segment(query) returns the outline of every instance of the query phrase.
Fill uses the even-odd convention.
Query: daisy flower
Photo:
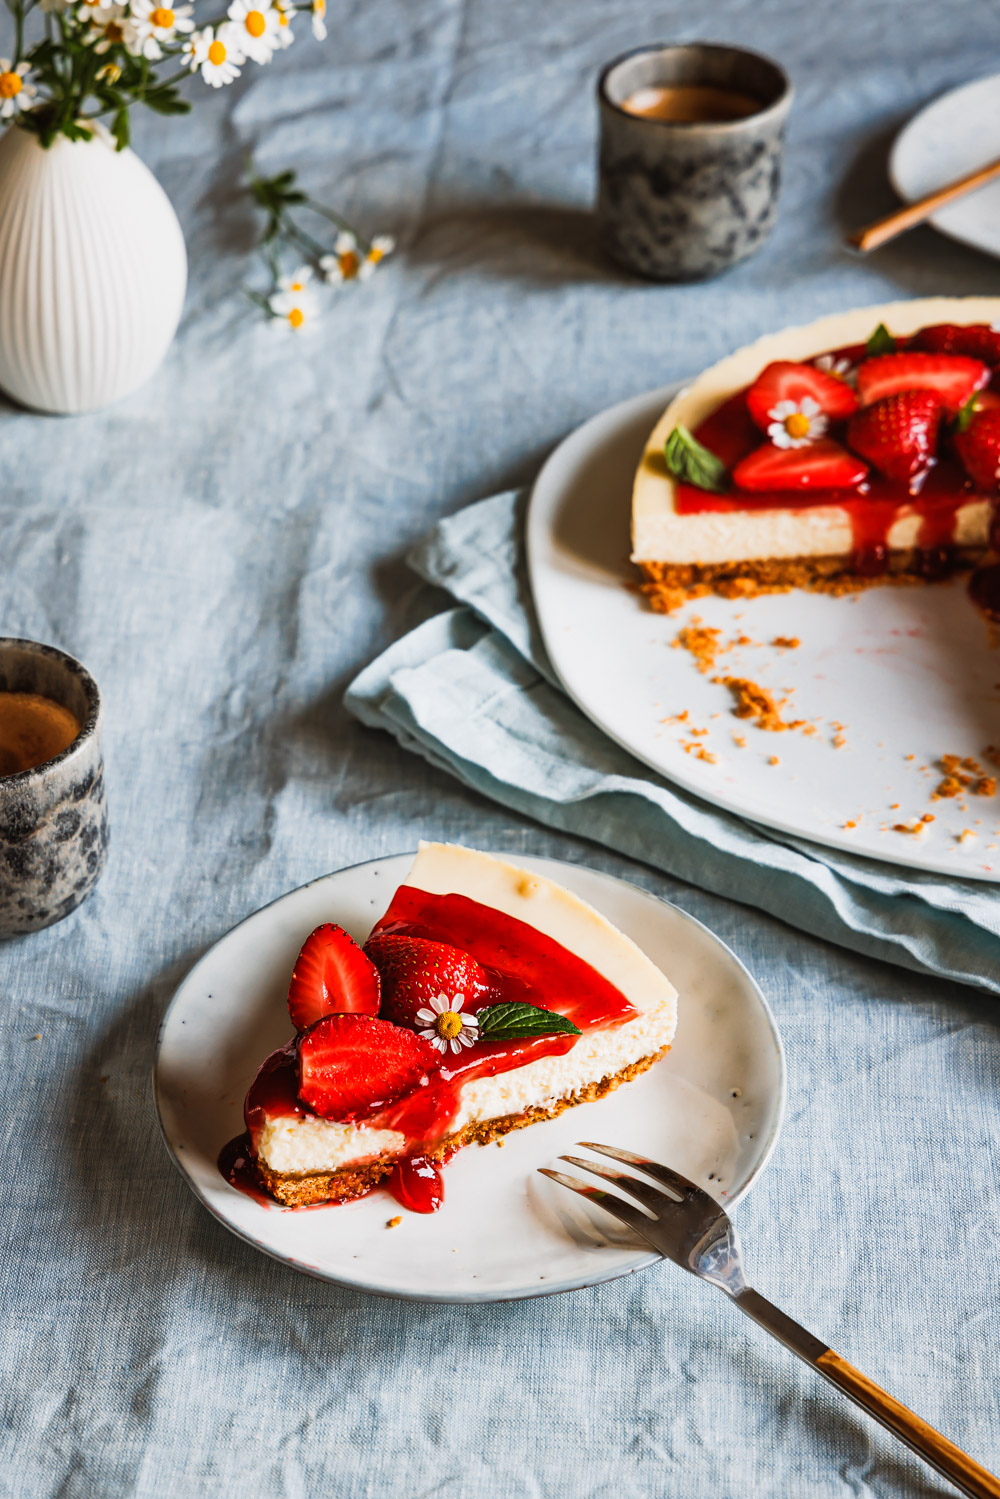
[[[178,35],[193,32],[195,22],[191,19],[193,8],[192,4],[181,4],[171,7],[157,3],[157,0],[131,0],[131,15],[134,23],[139,53],[150,60],[159,60],[163,55],[161,44],[176,42]]]
[[[200,70],[204,81],[212,87],[219,88],[232,82],[240,73],[240,65],[244,60],[244,55],[240,47],[239,33],[231,23],[225,23],[217,28],[208,27],[192,33],[185,42],[182,51],[183,58],[192,72]]]
[[[820,406],[812,397],[806,396],[799,401],[781,400],[767,413],[770,420],[767,432],[775,446],[786,449],[803,447],[820,437],[826,432],[828,421]]]
[[[311,325],[316,311],[315,293],[311,285],[312,271],[308,266],[302,266],[296,272],[279,278],[277,291],[268,298],[268,305],[273,317],[295,330],[301,330]]]
[[[429,1006],[417,1010],[415,1018],[421,1028],[419,1034],[442,1052],[458,1053],[464,1048],[471,1047],[478,1038],[479,1024],[476,1015],[462,1012],[461,1008],[465,1000],[464,994],[458,993],[451,999],[442,992],[429,1001]]]
[[[327,5],[326,0],[313,0],[311,9],[312,13],[312,34],[319,41],[325,40],[327,36],[327,31],[325,20]]]
[[[367,252],[362,252],[356,234],[346,230],[339,233],[335,242],[333,254],[322,256],[319,263],[325,279],[331,283],[340,283],[356,279],[367,280],[374,272],[380,262],[393,251],[396,242],[389,236],[377,236],[371,243]]]
[[[103,8],[104,0],[84,0],[77,6],[76,13],[77,19],[87,22],[92,21],[96,13]],[[56,9],[61,8],[55,5],[51,8]]]
[[[0,58],[0,119],[10,119],[17,113],[29,107],[31,99],[36,95],[36,87],[25,80],[31,64],[26,61],[20,61],[15,67],[10,59]]]
[[[94,44],[94,52],[100,55],[108,52],[112,47],[121,46],[134,53],[138,52],[138,40],[135,26],[122,4],[112,3],[87,8],[86,13],[91,25],[86,40]]]
[[[283,45],[280,39],[281,22],[278,10],[267,0],[233,0],[226,12],[239,36],[241,47],[246,57],[260,64],[269,63],[275,51]]]
[[[814,359],[813,364],[816,369],[852,384],[856,373],[856,368],[847,357],[837,357],[831,354],[824,354]]]
[[[279,28],[276,46],[285,49],[292,44],[295,38],[292,29],[292,22],[296,13],[296,7],[292,0],[274,0],[274,5],[278,14]]]

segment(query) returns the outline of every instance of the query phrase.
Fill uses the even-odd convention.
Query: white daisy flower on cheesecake
[[[442,1052],[450,1051],[455,1054],[472,1045],[478,1039],[479,1023],[476,1015],[461,1011],[466,997],[460,993],[450,998],[442,992],[429,1001],[429,1005],[417,1010],[415,1018],[420,1027],[419,1034]]]
[[[200,70],[204,81],[211,86],[217,88],[227,85],[240,75],[240,65],[244,60],[239,34],[231,23],[227,22],[217,28],[209,27],[193,32],[185,42],[182,53],[185,62],[192,72]]]
[[[313,0],[311,9],[312,15],[312,31],[314,38],[321,41],[326,39],[327,31],[325,20],[327,5],[326,0]]]
[[[314,321],[317,308],[314,289],[311,284],[312,272],[310,267],[302,266],[292,274],[279,277],[277,290],[268,298],[268,305],[274,319],[297,331],[308,329]]]
[[[25,79],[31,65],[25,60],[14,65],[10,59],[0,57],[0,119],[8,119],[27,108],[38,90]]]
[[[846,383],[853,384],[856,376],[856,368],[848,358],[827,353],[819,356],[812,361],[814,367],[822,372],[845,381]]]
[[[788,399],[780,401],[768,412],[769,424],[767,429],[768,435],[776,447],[788,449],[803,447],[823,436],[827,430],[828,420],[815,398],[807,396],[798,401]]]
[[[270,61],[275,51],[283,45],[280,38],[281,22],[278,10],[267,0],[233,0],[228,9],[227,14],[240,36],[240,44],[246,57],[260,64],[264,64]]]
[[[181,34],[186,34],[194,31],[193,4],[183,4],[172,6],[160,4],[155,0],[131,0],[131,16],[134,24],[140,54],[150,60],[158,60],[163,56],[162,45],[175,42]]]

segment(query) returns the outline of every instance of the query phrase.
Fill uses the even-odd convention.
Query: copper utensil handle
[[[1000,160],[997,160],[888,215],[848,237],[847,243],[865,254],[929,218],[937,209],[954,200],[985,185],[1000,174]]]
[[[1000,1499],[1000,1480],[917,1415],[758,1293],[747,1287],[732,1297],[739,1307],[823,1376],[971,1499]]]

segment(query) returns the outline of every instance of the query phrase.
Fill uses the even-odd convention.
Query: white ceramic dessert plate
[[[909,867],[990,881],[1000,880],[1000,795],[932,800],[942,755],[971,757],[1000,776],[982,757],[987,745],[1000,745],[1000,653],[990,648],[985,627],[967,599],[964,582],[906,587],[880,586],[840,598],[797,590],[745,600],[697,598],[669,617],[653,614],[635,590],[639,576],[628,560],[632,478],[650,432],[678,387],[668,387],[624,402],[593,418],[565,439],[548,460],[534,487],[527,519],[528,565],[539,623],[552,664],[571,698],[603,731],[660,774],[711,803],[786,834]],[[768,732],[734,717],[732,692],[711,679],[722,674],[750,680],[787,699],[783,717],[807,721],[815,731]],[[712,672],[701,673],[689,651],[671,646],[693,619],[721,630],[724,644],[743,636],[751,643],[725,650]],[[776,639],[798,639],[795,649],[774,646]],[[895,831],[920,824],[921,833]]]
[[[889,159],[889,177],[895,190],[904,201],[913,201],[1000,158],[1000,75],[993,75],[954,89],[928,105],[908,122],[895,140]],[[994,255],[1000,255],[1000,180],[996,180],[937,211],[929,221],[934,227],[953,238]]]
[[[662,967],[680,992],[678,1030],[671,1053],[647,1073],[605,1098],[507,1136],[505,1142],[461,1150],[445,1169],[445,1204],[436,1215],[405,1213],[383,1189],[349,1204],[298,1211],[263,1205],[233,1188],[217,1171],[218,1150],[242,1128],[242,1100],[262,1058],[291,1035],[286,1006],[288,978],[300,945],[314,926],[333,919],[362,940],[408,871],[413,855],[401,855],[339,871],[288,894],[236,926],[201,959],[176,992],[162,1023],[154,1072],[155,1098],[165,1142],[182,1175],[205,1206],[240,1238],[301,1272],[370,1292],[426,1301],[471,1302],[518,1299],[596,1284],[648,1266],[658,1259],[605,1216],[538,1175],[537,1170],[587,1137],[622,1145],[666,1161],[731,1205],[745,1193],[767,1159],[778,1135],[784,1104],[784,1066],[780,1040],[765,1000],[747,971],[719,939],[687,914],[622,880],[558,861],[517,857],[519,865],[549,876],[594,905]]]

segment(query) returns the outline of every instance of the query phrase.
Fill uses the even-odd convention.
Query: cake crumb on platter
[[[801,643],[799,637],[780,636],[776,636],[772,642],[775,647],[786,649],[795,649],[799,647]]]
[[[397,1215],[386,1222],[386,1229],[392,1229],[397,1227],[402,1223],[402,1219],[401,1215]]]
[[[776,732],[803,728],[807,721],[802,719],[787,721],[782,718],[781,709],[784,705],[784,700],[779,702],[769,690],[745,678],[727,676],[717,680],[731,691],[736,699],[736,706],[732,709],[737,718],[754,718],[757,727],[767,731]]]

